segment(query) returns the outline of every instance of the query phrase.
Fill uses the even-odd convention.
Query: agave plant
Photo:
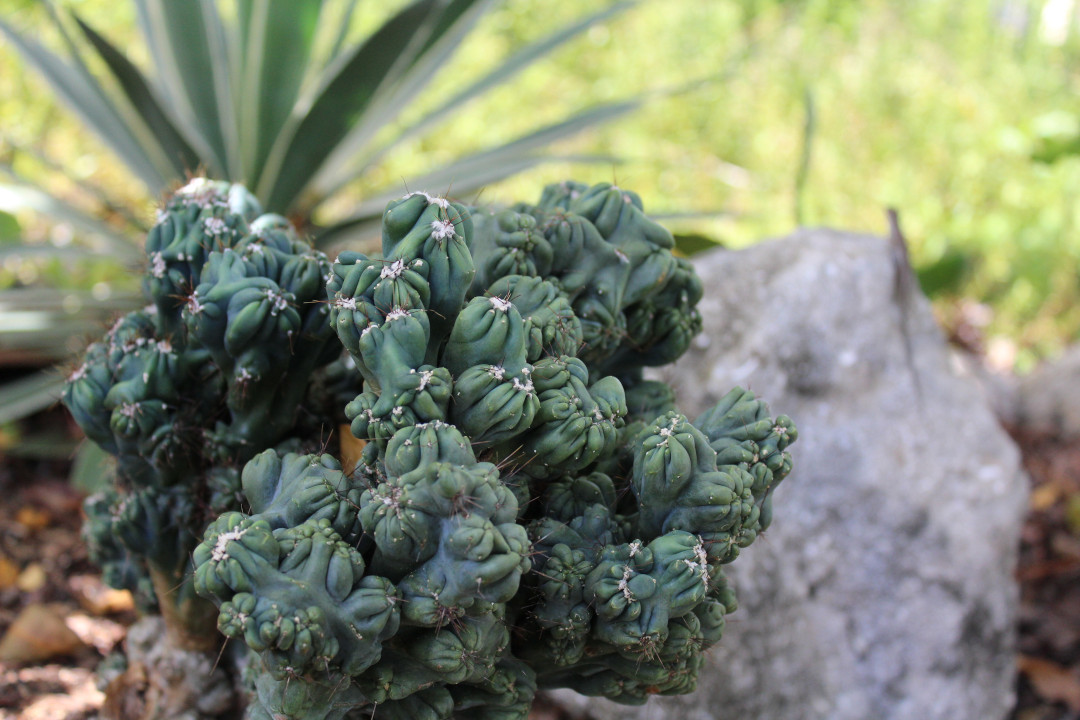
[[[316,226],[311,218],[342,196],[348,185],[383,163],[396,145],[429,133],[472,100],[506,81],[553,49],[630,5],[616,2],[520,49],[430,108],[420,98],[494,2],[490,0],[415,0],[403,4],[358,43],[347,38],[358,0],[135,0],[139,32],[150,53],[149,67],[140,67],[73,10],[42,0],[49,19],[62,41],[62,53],[45,47],[28,31],[0,18],[0,32],[64,103],[142,183],[148,197],[159,197],[197,170],[221,179],[246,183],[267,210],[287,215],[321,246],[376,226],[386,201],[401,192],[400,184],[369,195],[361,204]],[[474,152],[408,180],[411,187],[446,188],[461,196],[551,158],[539,152],[552,143],[634,109],[637,98],[594,106],[501,145]],[[8,181],[0,184],[0,212],[30,208],[68,223],[96,249],[120,261],[137,262],[142,253],[132,239],[144,231],[133,213],[112,213],[121,223],[103,223],[100,212],[65,201],[18,175],[10,162],[0,165]],[[54,358],[65,354],[59,320],[85,328],[104,313],[90,293],[78,295],[80,310],[74,314],[38,292],[28,312],[29,290],[0,290],[0,351],[27,343],[51,349]],[[0,391],[17,402],[0,409],[0,423],[42,407],[57,397],[61,378],[37,378]],[[52,253],[65,259],[78,257],[71,248],[0,248],[0,253]],[[96,188],[83,188],[105,208],[123,206]],[[99,78],[90,67],[106,69]],[[413,122],[401,122],[407,109]],[[6,321],[18,312],[20,323]]]

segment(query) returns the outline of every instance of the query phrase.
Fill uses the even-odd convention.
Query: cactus
[[[109,582],[135,590],[187,636],[215,637],[205,628],[209,600],[221,634],[247,644],[246,679],[252,718],[524,718],[537,688],[566,687],[629,704],[694,690],[704,652],[718,641],[736,601],[722,571],[771,521],[771,492],[792,469],[787,447],[798,435],[791,421],[738,387],[693,423],[677,411],[669,387],[643,377],[643,369],[673,361],[700,329],[701,283],[688,262],[672,254],[672,235],[645,215],[639,196],[609,185],[566,183],[546,188],[539,203],[492,212],[415,192],[387,205],[379,257],[344,251],[332,265],[237,187],[198,180],[168,202],[148,242],[150,310],[124,317],[88,355],[65,389],[65,400],[89,438],[118,457],[115,489],[88,502],[88,538]],[[365,446],[355,467],[343,468],[322,429],[342,423]]]

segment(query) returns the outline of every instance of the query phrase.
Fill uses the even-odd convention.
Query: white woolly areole
[[[254,376],[248,369],[244,367],[239,367],[237,374],[237,380],[242,383],[248,382],[252,380]]]
[[[437,430],[442,428],[451,427],[451,425],[439,420],[435,420],[424,423],[417,423],[414,427],[418,429],[427,429],[429,428]]]
[[[68,378],[68,382],[75,382],[81,379],[86,375],[87,371],[87,367],[85,363],[77,368]]]
[[[669,427],[659,429],[659,435],[665,438],[656,447],[664,447],[668,446],[669,440],[674,435],[674,431],[679,422],[679,418],[677,416],[671,420]]]
[[[203,224],[205,232],[215,235],[224,234],[228,229],[228,227],[222,219],[214,217],[209,217],[204,220]]]
[[[709,580],[707,556],[703,540],[699,537],[699,542],[694,548],[695,560],[683,560],[684,563],[694,572],[700,575],[703,584],[708,588]]]
[[[501,312],[508,312],[512,306],[512,302],[499,297],[491,297],[489,300],[492,306],[497,310]]]
[[[288,307],[288,301],[282,293],[268,288],[265,292],[265,296],[271,303],[271,315],[275,316],[284,310]]]
[[[430,370],[420,372],[420,381],[417,390],[423,390],[429,385],[434,374],[434,371]]]
[[[402,199],[407,199],[416,196],[421,196],[425,198],[428,204],[434,204],[443,209],[448,209],[450,204],[446,198],[431,195],[422,191],[415,191],[405,195]]]
[[[401,307],[396,307],[389,312],[386,316],[386,321],[389,322],[398,319],[404,318],[409,316],[409,311]]]
[[[488,370],[489,375],[498,380],[503,380],[505,373],[505,369],[500,366],[490,366]]]
[[[129,418],[134,418],[139,410],[138,403],[126,403],[120,405],[116,410],[122,415]]]
[[[405,271],[405,264],[403,260],[399,259],[389,265],[382,268],[380,275],[380,279],[396,279]]]
[[[436,220],[431,223],[432,233],[432,237],[438,240],[444,240],[449,238],[453,238],[456,234],[454,223],[449,220]]]
[[[531,380],[527,380],[523,383],[517,378],[513,378],[513,386],[515,390],[519,391],[523,391],[527,393],[532,393],[534,389],[534,386]]]
[[[168,354],[173,352],[173,347],[168,339],[162,339],[156,343],[156,347],[157,351],[163,354]]]
[[[357,306],[355,297],[347,297],[337,296],[334,301],[334,307],[351,310],[355,310]]]
[[[251,528],[243,528],[245,529],[233,530],[220,534],[217,539],[212,554],[212,561],[216,562],[220,562],[228,558],[228,554],[227,547],[228,543],[240,539]]]
[[[190,314],[198,314],[202,312],[204,308],[203,304],[200,302],[196,292],[189,297],[186,302],[186,308]]]
[[[642,543],[640,540],[636,540],[629,544],[629,557],[632,558],[636,556],[642,549]]]
[[[634,598],[632,593],[628,586],[628,581],[632,574],[632,569],[628,565],[623,568],[623,575],[617,586],[628,603],[634,602]]]
[[[216,195],[216,191],[212,181],[205,177],[197,177],[191,179],[188,183],[178,190],[176,194],[184,196],[195,196],[199,195],[212,194]]]
[[[176,197],[183,199],[186,204],[198,206],[202,208],[219,207],[227,207],[227,201],[214,182],[206,177],[194,178],[190,181],[176,193]]]
[[[156,278],[161,278],[164,276],[166,269],[166,263],[161,252],[153,252],[150,257],[150,267],[149,269],[152,276]]]

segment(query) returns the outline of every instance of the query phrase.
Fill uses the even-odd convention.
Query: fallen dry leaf
[[[61,656],[74,654],[85,646],[76,634],[66,625],[62,616],[57,610],[47,605],[34,604],[26,606],[15,619],[0,641],[0,662],[14,664],[35,663]]]
[[[85,717],[92,716],[102,705],[105,696],[96,687],[94,678],[90,670],[76,669],[68,669],[60,675],[64,685],[63,691],[38,696],[19,713],[20,720],[54,720],[58,718]]]
[[[83,609],[94,615],[104,615],[121,613],[130,611],[134,609],[134,601],[130,591],[111,588],[104,583],[98,575],[75,575],[69,579],[68,583],[72,593]]]
[[[32,563],[25,568],[18,576],[15,581],[15,586],[20,590],[27,593],[32,593],[41,589],[47,582],[47,574],[44,568],[39,563]]]
[[[25,490],[24,497],[27,502],[47,512],[55,518],[64,518],[78,515],[82,507],[84,495],[78,490],[66,479],[37,478],[35,483]]]
[[[349,425],[339,425],[340,447],[340,458],[344,472],[349,475],[355,470],[356,466],[360,460],[367,441],[357,438],[353,436]]]
[[[1074,712],[1080,712],[1080,674],[1074,668],[1067,668],[1048,660],[1027,655],[1019,655],[1017,660],[1018,670],[1027,677],[1039,695],[1051,701],[1065,703]]]
[[[1043,511],[1053,506],[1062,495],[1062,490],[1061,486],[1055,483],[1045,483],[1032,490],[1029,501],[1029,506],[1032,511]]]
[[[17,564],[5,555],[0,552],[0,590],[14,586],[16,581],[20,574],[20,570]]]
[[[127,631],[125,626],[114,621],[103,618],[93,617],[84,613],[73,613],[65,618],[65,623],[79,638],[85,645],[92,646],[104,656],[113,651],[123,641]]]
[[[17,511],[15,519],[18,523],[31,530],[40,530],[49,526],[53,520],[50,513],[42,509],[27,505],[22,507]]]

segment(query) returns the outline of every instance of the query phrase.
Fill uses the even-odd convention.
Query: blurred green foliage
[[[985,303],[994,311],[986,333],[1009,338],[1018,346],[1017,364],[1027,366],[1080,336],[1080,229],[1075,191],[1080,185],[1080,43],[1076,30],[1078,4],[1053,0],[859,0],[751,1],[649,0],[588,33],[472,105],[439,133],[397,146],[380,170],[353,184],[328,212],[340,212],[386,183],[406,183],[412,173],[566,115],[586,97],[595,103],[658,90],[640,112],[559,147],[559,152],[600,152],[624,158],[618,166],[584,169],[554,162],[484,189],[479,200],[497,202],[572,173],[589,179],[625,182],[650,199],[651,214],[701,212],[704,217],[664,221],[686,235],[707,235],[734,247],[791,231],[799,207],[803,223],[885,234],[884,207],[898,208],[919,276],[942,306],[961,296]],[[2,134],[26,141],[77,177],[107,187],[121,197],[132,180],[66,115],[5,45],[0,50],[0,88]],[[579,0],[518,0],[503,3],[483,20],[474,38],[442,73],[430,92],[450,95],[459,78],[581,14]],[[111,40],[133,35],[134,17],[127,3],[80,0],[71,4]],[[796,180],[804,151],[808,96],[813,98],[812,154],[798,198]],[[30,219],[18,218],[26,233],[41,232]],[[29,173],[37,159],[17,157]],[[10,281],[12,269],[4,264],[0,284]],[[16,12],[34,2],[7,2]]]

